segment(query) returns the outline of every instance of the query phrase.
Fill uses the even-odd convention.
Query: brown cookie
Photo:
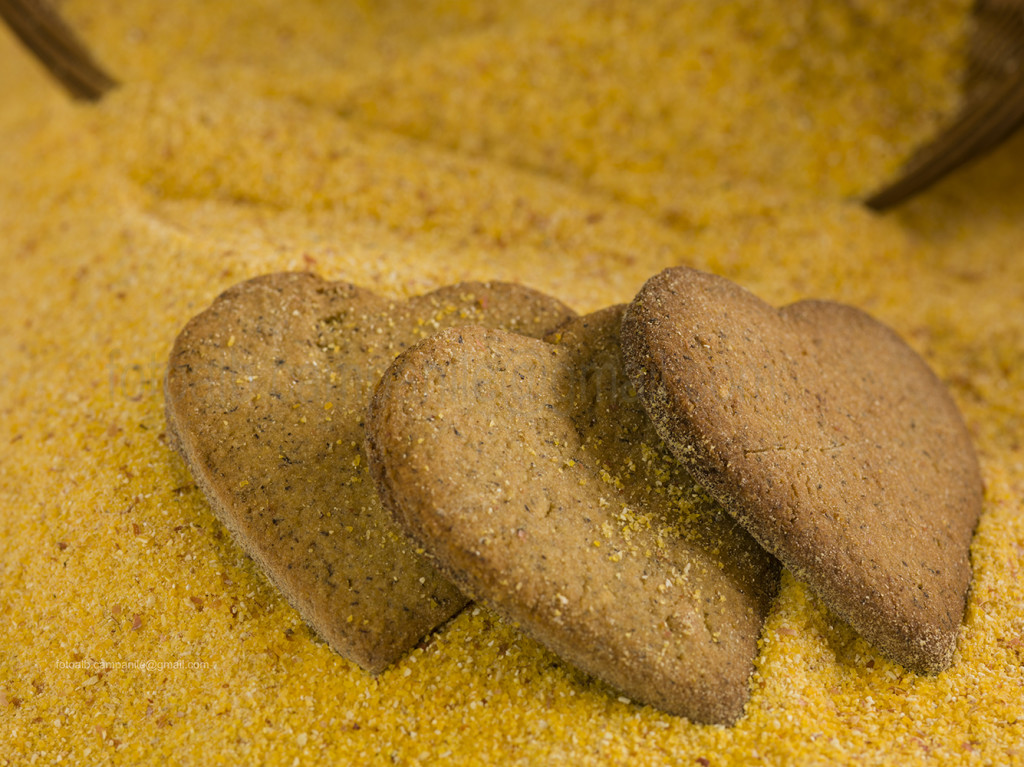
[[[618,337],[623,306],[569,322],[551,344],[481,327],[449,329],[403,354],[385,374],[374,395],[367,417],[367,455],[385,506],[468,594],[481,598],[561,656],[639,701],[703,722],[730,723],[742,714],[762,623],[777,585],[778,564],[696,485],[658,438],[623,371]]]
[[[629,308],[623,323],[623,350],[627,370],[661,436],[704,486],[765,546],[868,640],[896,661],[913,670],[936,674],[951,663],[971,576],[969,545],[981,509],[982,487],[976,455],[956,405],[924,361],[891,330],[854,307],[822,301],[802,301],[777,310],[723,278],[681,267],[667,270],[648,281]]]
[[[404,301],[390,301],[347,283],[326,281],[306,273],[280,273],[253,279],[229,289],[184,328],[172,351],[166,382],[167,421],[175,442],[217,515],[297,610],[336,651],[372,672],[379,672],[465,604],[465,598],[418,553],[380,506],[362,453],[364,412],[376,381],[398,353],[441,328],[455,324],[476,323],[541,336],[574,315],[556,300],[517,285],[466,283]]]

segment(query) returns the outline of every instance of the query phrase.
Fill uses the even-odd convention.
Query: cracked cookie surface
[[[660,434],[710,492],[766,547],[877,648],[910,669],[936,674],[951,663],[971,577],[969,545],[981,509],[982,485],[973,446],[955,403],[926,363],[893,331],[854,307],[823,301],[802,301],[777,310],[726,279],[678,266],[649,279],[629,308],[622,325],[625,366]]]

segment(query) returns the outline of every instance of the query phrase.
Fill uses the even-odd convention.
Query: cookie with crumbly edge
[[[641,408],[622,367],[619,334],[623,306],[573,320],[547,343],[504,332],[473,328],[448,329],[403,354],[386,372],[373,397],[367,420],[367,450],[373,475],[386,508],[466,593],[485,601],[560,656],[638,701],[698,722],[732,723],[743,713],[762,623],[777,587],[778,564],[694,482],[670,454]]]
[[[826,301],[800,301],[777,310],[729,280],[683,267],[664,270],[646,283],[626,312],[621,335],[626,369],[661,436],[704,486],[766,547],[875,647],[910,670],[937,674],[951,664],[971,578],[969,547],[982,505],[982,484],[977,459],[967,429],[953,400],[930,368],[895,332],[856,308]]]
[[[226,291],[183,329],[172,349],[165,385],[167,421],[172,438],[217,516],[304,618],[333,649],[374,674],[381,671],[463,607],[467,599],[419,553],[381,507],[363,457],[364,411],[376,381],[400,351],[452,324],[478,323],[540,337],[575,315],[559,301],[522,286],[505,283],[463,283],[404,301],[389,300],[345,282],[328,282],[308,273],[278,273],[251,279]]]

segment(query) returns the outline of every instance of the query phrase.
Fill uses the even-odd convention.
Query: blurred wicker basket
[[[0,0],[0,14],[12,30],[75,99],[96,100],[116,85],[116,81],[100,67],[51,5],[44,0]]]
[[[916,195],[970,160],[1000,144],[1024,122],[1024,14],[1024,0],[976,0],[965,81],[964,108],[935,139],[915,153],[897,178],[866,198],[864,202],[868,207],[881,211],[897,205]],[[0,14],[16,34],[72,96],[79,99],[96,100],[116,85],[116,81],[100,67],[47,0],[0,0]]]
[[[967,68],[964,86],[964,107],[934,140],[919,149],[904,167],[899,177],[867,198],[865,204],[876,210],[888,209],[916,195],[967,162],[999,145],[1024,123],[1024,34],[1024,0],[976,0],[972,16],[974,27],[970,33]]]

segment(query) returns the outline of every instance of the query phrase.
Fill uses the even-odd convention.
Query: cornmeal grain
[[[13,764],[85,763],[290,764],[318,758],[324,762],[629,764],[1010,763],[1024,761],[1024,514],[1024,318],[1019,310],[1024,279],[1024,136],[894,214],[878,217],[857,204],[954,110],[969,2],[615,3],[478,3],[448,0],[404,6],[360,3],[68,2],[61,10],[123,85],[95,106],[70,104],[8,36],[0,33],[0,264],[0,360],[0,759]],[[470,609],[375,679],[319,642],[228,536],[167,444],[160,382],[175,334],[222,290],[250,276],[303,268],[399,299],[459,280],[520,280],[584,312],[631,300],[646,278],[675,263],[725,274],[776,306],[806,297],[840,300],[866,309],[905,336],[949,386],[975,439],[987,492],[972,548],[973,584],[953,666],[935,677],[918,676],[886,661],[786,573],[763,632],[745,716],[734,727],[702,726],[622,701],[480,607]]]

